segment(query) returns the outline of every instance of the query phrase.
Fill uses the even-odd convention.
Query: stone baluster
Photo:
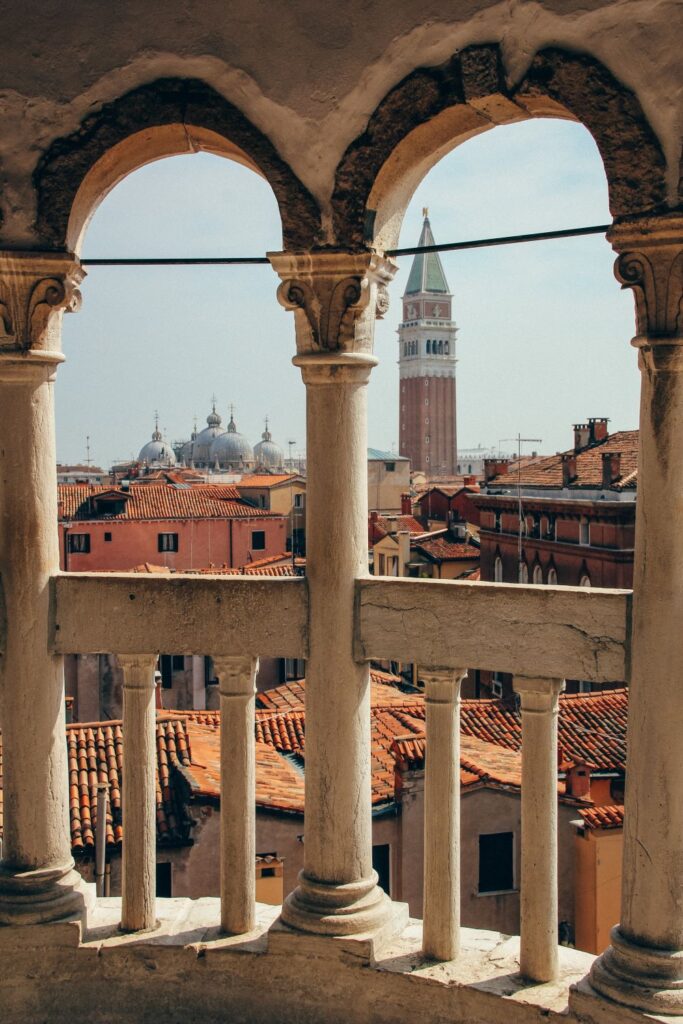
[[[157,925],[155,908],[156,888],[156,744],[155,673],[157,655],[118,655],[123,674],[123,770],[122,793],[123,828],[122,875],[122,910],[121,929],[127,931],[141,931],[153,929]]]
[[[62,658],[51,654],[50,578],[59,571],[59,554],[53,386],[61,354],[61,313],[76,306],[82,270],[69,254],[0,252],[0,617],[5,619],[5,649],[0,661],[0,705],[2,716],[4,775],[4,834],[0,872],[0,924],[23,924],[54,920],[83,910],[85,888],[72,860],[69,824],[63,669]]]
[[[372,353],[374,319],[387,309],[386,285],[395,272],[395,264],[371,253],[353,254],[322,252],[305,254],[269,253],[271,264],[283,280],[277,294],[282,305],[294,311],[297,342],[295,364],[301,368],[307,395],[307,582],[309,590],[309,650],[307,659],[305,832],[304,863],[297,888],[285,901],[281,919],[292,928],[324,935],[375,935],[389,926],[393,905],[377,884],[377,876],[372,867],[370,717],[369,665],[355,659],[354,612],[356,579],[367,576],[367,381],[376,360]]]
[[[525,977],[540,982],[552,981],[558,974],[558,927],[557,808],[558,798],[557,775],[557,725],[560,693],[564,688],[564,680],[518,677],[512,682],[521,702],[522,736],[521,841],[520,930],[520,971]]]
[[[214,657],[215,670],[219,680],[221,721],[221,790],[220,853],[221,925],[224,933],[241,934],[254,928],[256,891],[255,874],[255,715],[255,682],[259,660],[248,657]]]
[[[591,969],[592,986],[615,1001],[655,1013],[683,1016],[683,759],[681,750],[683,731],[683,530],[681,526],[683,507],[683,217],[676,215],[613,226],[608,236],[619,255],[615,267],[618,280],[635,293],[637,333],[632,343],[637,350],[641,379],[639,457],[627,756],[621,921],[612,934],[612,944]]]
[[[424,878],[423,951],[425,956],[439,960],[453,960],[459,952],[460,922],[460,689],[466,670],[421,669],[420,675],[425,685],[426,711],[425,793],[424,810]]]

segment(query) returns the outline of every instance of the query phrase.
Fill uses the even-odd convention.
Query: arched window
[[[472,474],[472,465],[470,464],[468,464],[468,471],[467,469],[468,475],[470,475]]]
[[[445,354],[449,355],[449,343],[447,339],[444,344],[444,350]]]
[[[408,343],[404,342],[403,349],[403,354],[405,358],[407,355],[407,344]]]
[[[548,585],[557,585],[557,573],[555,568],[551,566],[548,571],[548,575],[547,580]]]
[[[590,578],[587,573],[583,573],[580,578],[579,586],[585,588],[589,588],[592,586]]]
[[[441,339],[438,343],[438,354],[443,354],[443,342]]]
[[[426,353],[427,355],[431,354],[431,341],[427,339],[426,346]]]
[[[538,585],[543,583],[543,573],[540,564],[535,564],[533,571],[533,583]]]
[[[502,560],[500,556],[496,556],[494,564],[494,582],[503,582],[503,565]]]
[[[529,580],[528,565],[523,561],[519,563],[518,582],[522,584],[527,584]]]

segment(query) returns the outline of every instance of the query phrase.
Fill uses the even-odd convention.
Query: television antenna
[[[515,437],[504,439],[500,439],[499,444],[504,443],[517,442],[517,492],[518,514],[518,582],[521,582],[521,573],[523,561],[522,556],[523,516],[523,512],[521,490],[521,461],[522,445],[528,443],[542,443],[542,439],[538,438],[523,438],[520,433]]]

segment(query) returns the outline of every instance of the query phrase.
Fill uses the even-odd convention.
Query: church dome
[[[284,454],[282,449],[279,445],[272,441],[272,436],[268,429],[268,420],[266,417],[265,426],[265,430],[262,434],[262,440],[255,445],[254,450],[254,455],[257,465],[270,469],[281,469],[284,464]]]
[[[210,455],[212,446],[216,439],[224,434],[221,418],[213,404],[212,411],[207,418],[207,427],[197,434],[192,441],[186,443],[192,445],[192,451],[189,459],[185,459],[189,464],[190,460],[197,467],[208,467],[212,464]]]
[[[176,456],[171,447],[163,438],[157,423],[150,442],[146,443],[139,452],[138,461],[147,465],[172,466],[176,466]]]
[[[215,439],[210,450],[210,462],[212,466],[217,462],[220,468],[238,469],[247,464],[252,464],[254,460],[254,452],[246,438],[238,432],[232,414],[227,429],[228,430]]]

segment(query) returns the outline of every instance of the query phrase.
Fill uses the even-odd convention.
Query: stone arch
[[[333,214],[338,243],[354,247],[371,244],[381,249],[396,246],[404,211],[417,185],[436,162],[459,144],[491,127],[535,117],[556,117],[578,121],[590,131],[600,151],[608,183],[610,207],[614,219],[666,210],[666,162],[660,143],[643,112],[637,97],[592,56],[549,48],[536,53],[523,79],[513,87],[507,83],[498,44],[468,47],[437,67],[416,69],[387,94],[371,116],[364,132],[349,145],[337,168],[333,200]]]
[[[321,239],[320,213],[315,200],[281,157],[269,139],[230,102],[201,80],[168,78],[146,84],[105,105],[87,117],[72,135],[55,140],[36,166],[33,177],[37,201],[36,227],[47,249],[77,251],[89,219],[105,195],[129,173],[151,161],[168,156],[204,150],[223,155],[248,166],[270,183],[281,213],[284,248],[309,248]]]

